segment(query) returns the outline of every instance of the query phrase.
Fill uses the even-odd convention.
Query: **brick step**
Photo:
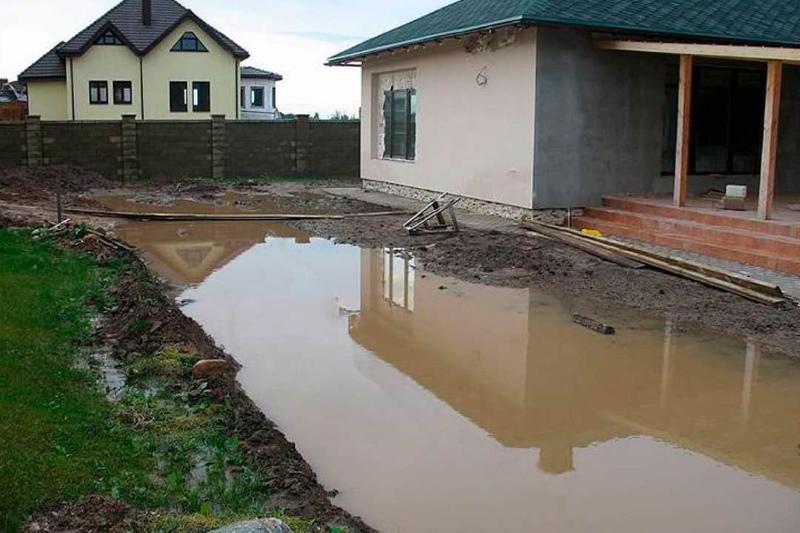
[[[714,226],[682,219],[671,218],[650,214],[606,208],[585,208],[584,212],[585,216],[596,219],[604,220],[633,228],[637,228],[649,232],[661,234],[675,234],[701,241],[737,248],[747,249],[779,256],[794,257],[800,257],[800,239],[796,239],[723,226]]]
[[[725,226],[765,234],[800,239],[800,224],[795,224],[778,221],[765,221],[752,218],[746,218],[722,212],[701,211],[688,208],[677,208],[672,206],[660,204],[643,199],[610,196],[603,198],[603,206],[613,209],[641,213],[695,222],[717,226]]]
[[[800,257],[797,255],[790,257],[755,251],[749,248],[733,247],[682,235],[657,233],[643,229],[634,228],[606,220],[585,216],[573,220],[574,226],[579,229],[595,229],[612,236],[619,236],[647,242],[676,249],[688,251],[718,258],[736,261],[773,270],[800,275]]]

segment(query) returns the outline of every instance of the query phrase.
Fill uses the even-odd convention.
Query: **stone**
[[[192,377],[195,379],[204,379],[226,377],[236,373],[234,367],[227,361],[223,359],[205,359],[197,362],[192,369]]]
[[[280,520],[275,518],[268,518],[266,519],[256,519],[237,523],[221,528],[214,530],[208,533],[292,533],[292,529],[287,524]]]

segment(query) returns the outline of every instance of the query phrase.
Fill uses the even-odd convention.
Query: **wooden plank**
[[[768,65],[762,153],[758,209],[758,218],[765,220],[771,218],[773,209],[777,150],[782,80],[782,61],[770,61]]]
[[[535,226],[530,233],[543,236],[550,239],[557,240],[563,243],[605,260],[609,261],[624,267],[635,269],[643,268],[644,264],[630,259],[609,249],[605,246],[595,244],[551,229],[543,226]]]
[[[675,207],[682,207],[686,205],[686,198],[690,149],[692,92],[693,60],[692,55],[681,55],[680,59],[679,78],[678,104],[675,173],[673,203]]]
[[[610,246],[614,249],[621,249],[652,257],[656,259],[707,275],[717,277],[752,290],[780,298],[784,297],[782,290],[777,285],[748,277],[740,274],[688,259],[683,258],[650,250],[637,245],[601,237],[591,236],[574,229],[556,226],[548,226],[555,229],[578,236]],[[529,222],[522,225],[528,227]]]
[[[762,304],[773,305],[787,301],[778,287],[698,263],[639,248],[634,246],[600,237],[594,237],[586,235],[571,229],[543,224],[529,221],[521,225],[538,232],[542,227],[546,230],[574,235],[576,239],[581,238],[603,246],[619,255],[654,268],[709,285],[744,297]]]
[[[183,221],[271,221],[294,220],[337,219],[402,215],[409,213],[406,211],[392,211],[359,213],[339,215],[327,214],[204,214],[182,213],[148,213],[113,211],[77,208],[63,209],[67,213],[110,218],[120,218],[134,220]]]
[[[800,63],[800,49],[796,48],[748,46],[744,45],[727,45],[688,43],[624,40],[599,38],[595,42],[595,46],[600,49],[608,50],[676,55],[688,55],[704,57],[737,59],[763,61],[776,60],[792,63]]]

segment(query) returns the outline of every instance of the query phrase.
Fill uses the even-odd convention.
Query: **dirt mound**
[[[94,172],[84,170],[77,167],[65,165],[61,166],[48,166],[33,168],[20,167],[0,170],[0,198],[21,203],[47,201],[54,199],[56,192],[60,186],[62,194],[79,193],[98,188],[110,188],[116,186],[116,183]]]
[[[100,495],[89,495],[76,502],[63,503],[49,510],[33,516],[22,526],[22,533],[51,533],[68,531],[78,533],[123,533],[131,531],[143,531],[147,529],[148,522],[146,514],[133,508],[126,504]]]

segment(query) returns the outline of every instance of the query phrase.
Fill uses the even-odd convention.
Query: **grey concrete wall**
[[[800,66],[794,65],[784,65],[782,99],[779,132],[779,146],[776,166],[776,189],[778,193],[800,193]]]
[[[534,206],[538,208],[557,208],[598,205],[603,194],[628,192],[641,193],[650,192],[661,168],[662,127],[665,92],[665,57],[653,54],[602,51],[594,48],[590,32],[565,29],[540,28],[537,52],[536,113],[534,157]]]

